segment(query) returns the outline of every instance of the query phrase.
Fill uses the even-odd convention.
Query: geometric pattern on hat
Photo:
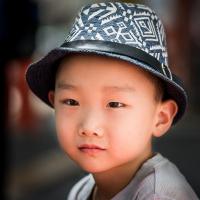
[[[164,29],[162,23],[153,10],[143,5],[137,4],[114,2],[108,3],[98,3],[86,6],[82,8],[77,17],[69,35],[68,36],[65,41],[68,42],[78,40],[97,40],[110,41],[125,44],[136,47],[144,51],[154,57],[168,69],[164,68],[162,70],[170,72],[170,70],[168,67],[168,56],[166,48],[166,41]]]

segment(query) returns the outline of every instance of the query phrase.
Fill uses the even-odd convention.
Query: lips
[[[79,146],[78,147],[78,148],[81,152],[89,154],[94,154],[102,152],[106,150],[106,149],[100,146],[93,144],[84,144]]]

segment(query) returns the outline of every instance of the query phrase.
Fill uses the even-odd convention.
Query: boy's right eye
[[[77,101],[73,99],[65,99],[67,100],[63,100],[62,103],[63,103],[70,106],[78,106],[79,105],[78,101]]]

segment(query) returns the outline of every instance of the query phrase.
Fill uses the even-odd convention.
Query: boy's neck
[[[120,192],[123,188],[127,186],[143,163],[148,159],[153,156],[153,154],[151,150],[150,152],[149,152],[139,159],[118,167],[112,169],[108,171],[98,173],[94,173],[93,176],[94,177],[97,189],[96,196],[95,200],[105,200],[110,199]]]

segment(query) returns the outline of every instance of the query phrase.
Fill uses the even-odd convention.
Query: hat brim
[[[71,53],[89,53],[106,56],[115,58],[123,60],[134,64],[150,72],[156,76],[164,81],[168,97],[175,100],[178,106],[178,112],[174,118],[173,123],[174,124],[182,117],[186,109],[187,101],[187,95],[183,86],[179,78],[171,73],[172,79],[165,76],[147,64],[139,60],[132,57],[127,56],[114,53],[106,52],[101,50],[89,49],[83,49],[85,48],[80,49],[68,47],[61,47],[52,50],[44,57],[38,61],[30,65],[26,73],[26,79],[29,86],[33,93],[49,106],[52,107],[51,103],[49,101],[48,96],[48,92],[54,87],[52,87],[55,83],[55,63],[59,60],[65,57]]]

